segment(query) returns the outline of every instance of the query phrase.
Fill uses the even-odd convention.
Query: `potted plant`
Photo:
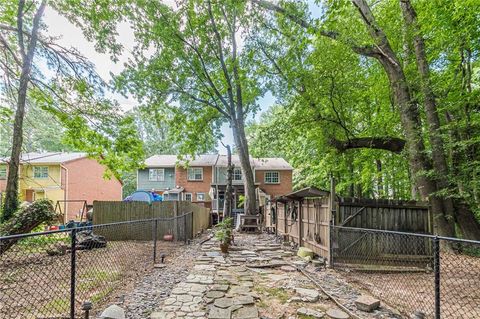
[[[220,242],[220,248],[223,254],[224,253],[228,253],[228,248],[230,244],[231,240],[231,230],[229,229],[218,229],[215,234],[215,238]]]
[[[232,227],[233,225],[233,218],[225,218],[224,220],[216,225],[216,229],[215,235],[216,239],[220,242],[220,246],[222,253],[227,253],[228,251],[228,247],[233,241]]]

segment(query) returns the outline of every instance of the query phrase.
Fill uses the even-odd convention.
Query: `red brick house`
[[[178,160],[175,155],[156,155],[146,159],[146,167],[137,172],[137,190],[153,190],[163,195],[166,200],[185,200],[201,203],[210,208],[216,213],[223,211],[224,196],[226,187],[227,163],[226,155],[201,155],[194,159],[187,162]],[[283,158],[252,158],[251,162],[254,173],[257,190],[257,199],[259,206],[263,205],[266,199],[278,196],[292,191],[292,176],[293,168]],[[233,178],[234,198],[234,212],[240,212],[244,210],[239,203],[241,196],[245,193],[243,177],[238,156],[232,155],[232,162],[235,166]]]

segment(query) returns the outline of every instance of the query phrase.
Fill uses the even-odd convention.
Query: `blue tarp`
[[[150,203],[155,202],[159,202],[163,201],[163,197],[157,193],[144,191],[135,191],[135,192],[125,198],[124,201],[128,202],[133,201],[142,201]]]

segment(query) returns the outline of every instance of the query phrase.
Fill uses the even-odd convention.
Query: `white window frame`
[[[149,171],[149,181],[164,181],[165,179],[165,170],[162,168],[150,168]]]
[[[7,176],[7,167],[5,166],[1,167],[0,165],[0,180],[6,180]]]
[[[193,197],[192,193],[184,193],[184,199],[185,201],[189,201],[191,202],[193,201]],[[189,198],[191,199],[187,199],[187,196],[191,197]]]
[[[47,166],[33,166],[33,175],[34,179],[48,179],[49,175],[49,167]]]
[[[278,171],[266,171],[264,174],[264,180],[265,184],[280,184],[280,172]],[[272,180],[273,176],[268,176],[272,174],[277,174],[277,178],[276,176],[277,181],[274,181]]]
[[[235,181],[241,181],[243,180],[243,176],[241,168],[234,168],[232,176],[232,180]],[[238,178],[238,174],[240,177],[240,179],[236,178],[237,176]],[[239,175],[238,172],[238,170],[239,171]]]
[[[199,202],[204,202],[206,199],[206,195],[204,194],[206,193],[200,192],[196,194],[197,200]],[[200,196],[203,197],[201,200]]]
[[[187,170],[187,180],[190,181],[203,181],[203,167],[189,167]],[[200,178],[197,178],[197,173],[198,175],[200,171]]]

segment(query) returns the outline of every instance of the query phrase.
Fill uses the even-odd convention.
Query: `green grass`
[[[67,312],[70,308],[70,302],[69,298],[55,298],[50,301],[42,307],[41,312],[50,313],[52,309],[53,309],[59,312],[59,313],[63,312]]]
[[[268,294],[270,298],[271,297],[278,299],[281,303],[285,303],[289,300],[289,295],[285,289],[281,288],[270,288],[259,286],[253,288],[258,292],[262,294]]]
[[[102,301],[105,298],[114,290],[112,287],[108,287],[98,292],[91,296],[91,302],[94,303]]]

